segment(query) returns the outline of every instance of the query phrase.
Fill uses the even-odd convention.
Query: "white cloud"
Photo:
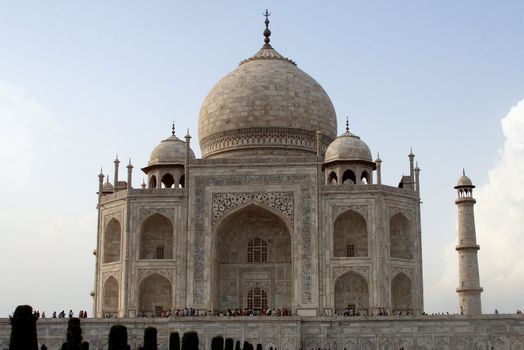
[[[484,288],[483,303],[485,312],[493,312],[495,307],[507,312],[513,312],[518,308],[523,309],[521,294],[524,283],[524,256],[523,252],[524,242],[524,99],[512,108],[505,118],[501,122],[504,135],[506,139],[500,158],[496,165],[489,173],[489,178],[487,183],[479,187],[476,192],[477,204],[476,212],[477,238],[481,248],[479,256],[481,284]]]
[[[522,298],[522,287],[524,287],[524,133],[524,99],[514,106],[501,121],[505,142],[499,158],[494,168],[489,171],[488,181],[474,190],[474,196],[477,200],[475,211],[477,241],[481,248],[479,252],[479,264],[481,285],[484,289],[482,295],[483,313],[493,313],[496,307],[502,312],[512,313],[519,309],[524,309]],[[445,255],[446,270],[435,287],[436,292],[448,292],[455,289],[458,284],[458,260],[455,248],[456,240],[447,245]]]

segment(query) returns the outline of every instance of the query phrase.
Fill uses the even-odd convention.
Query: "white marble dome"
[[[267,44],[252,57],[240,63],[239,67],[220,80],[211,90],[202,104],[198,123],[199,137],[203,158],[218,158],[250,155],[254,156],[316,155],[316,132],[320,132],[322,142],[327,146],[336,136],[337,122],[334,108],[329,97],[322,87],[310,76],[298,68],[294,62],[282,56],[268,44]]]
[[[156,146],[151,153],[149,161],[148,166],[158,165],[162,165],[185,164],[185,142],[181,140],[173,134],[167,139],[161,141],[161,143]],[[195,159],[195,156],[192,150],[190,150],[190,159]]]
[[[455,188],[462,187],[468,187],[473,188],[475,187],[472,182],[470,178],[464,174],[459,178],[459,179]]]
[[[346,132],[335,139],[328,147],[325,154],[325,163],[337,161],[351,161],[372,162],[371,152],[367,144],[360,139],[360,137],[351,133],[347,130]]]

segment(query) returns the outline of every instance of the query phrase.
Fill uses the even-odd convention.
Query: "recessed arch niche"
[[[214,232],[212,247],[212,289],[213,307],[215,311],[248,307],[249,292],[263,290],[269,307],[291,310],[293,281],[292,268],[292,240],[288,224],[284,218],[271,210],[256,204],[250,204],[244,207],[237,209],[219,222]],[[253,242],[260,243],[261,251],[261,259],[254,258]]]

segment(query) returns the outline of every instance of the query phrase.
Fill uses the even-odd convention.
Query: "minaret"
[[[118,154],[117,154],[114,161],[114,183],[115,193],[118,186],[119,176],[119,166],[120,162],[118,158]]]
[[[466,315],[479,315],[482,313],[481,308],[481,298],[480,294],[483,290],[480,286],[477,252],[480,248],[476,241],[476,237],[474,215],[474,205],[476,202],[472,195],[473,189],[475,187],[463,170],[463,174],[454,188],[457,190],[458,196],[455,202],[458,208],[458,244],[456,247],[459,257],[459,286],[456,290],[459,296],[460,313]]]
[[[380,158],[380,156],[378,152],[377,154],[377,158],[375,161],[376,165],[377,177],[377,184],[380,185],[382,184],[381,175],[381,165],[382,161]]]

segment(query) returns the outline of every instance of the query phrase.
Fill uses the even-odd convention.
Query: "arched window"
[[[182,175],[180,178],[179,182],[179,186],[177,187],[181,188],[185,188],[185,175]]]
[[[169,219],[160,214],[154,214],[144,220],[141,226],[140,241],[140,259],[173,259],[173,225]]]
[[[104,316],[117,316],[118,312],[119,293],[119,289],[117,280],[112,276],[111,276],[105,281],[103,289],[102,308],[102,312]]]
[[[361,175],[361,180],[364,184],[368,184],[370,183],[370,179],[369,174],[367,171],[363,171]]]
[[[398,273],[393,279],[391,283],[391,304],[394,311],[412,312],[413,310],[412,296],[411,285],[411,280],[408,276],[403,273]]]
[[[328,184],[331,185],[336,185],[338,182],[337,176],[335,172],[333,171],[329,174],[328,179]]]
[[[141,283],[140,283],[138,299],[139,303],[138,308],[140,314],[146,316],[159,316],[162,311],[172,310],[172,286],[169,280],[164,277],[157,274],[153,274],[143,279]]]
[[[171,174],[167,173],[162,177],[162,181],[161,181],[164,188],[172,188],[175,182],[173,177]]]
[[[267,242],[257,237],[248,243],[248,262],[251,263],[267,262]]]
[[[333,253],[335,257],[363,257],[368,256],[368,232],[366,219],[360,214],[349,209],[348,211],[338,216],[334,223],[333,248]]]
[[[342,184],[356,184],[356,177],[353,171],[351,170],[346,170],[343,174]]]
[[[106,263],[115,262],[120,260],[120,252],[121,232],[121,228],[120,224],[117,220],[113,218],[107,225],[105,230],[104,239],[103,262]]]
[[[409,259],[413,259],[414,245],[414,239],[412,238],[411,227],[409,220],[402,214],[398,213],[391,218],[390,223],[390,257],[393,258]]]
[[[157,186],[157,180],[155,175],[152,175],[149,180],[149,188],[156,188]]]
[[[247,309],[267,309],[268,305],[267,300],[267,294],[262,288],[258,287],[255,287],[248,291],[247,305]]]

